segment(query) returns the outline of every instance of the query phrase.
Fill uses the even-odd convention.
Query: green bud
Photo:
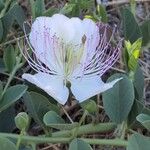
[[[17,115],[15,118],[15,123],[18,129],[22,130],[26,130],[27,126],[28,127],[30,119],[29,118],[28,114],[25,112],[21,112],[18,114]]]
[[[97,112],[98,108],[95,102],[96,101],[90,100],[86,101],[81,103],[81,107],[85,110],[86,110],[90,113],[94,113]]]

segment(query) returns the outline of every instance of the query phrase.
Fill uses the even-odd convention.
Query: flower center
[[[82,64],[83,63],[82,60],[84,53],[86,38],[85,34],[82,38],[82,40],[81,44],[77,45],[69,44],[66,45],[64,59],[63,66],[64,74],[64,78],[67,79],[68,79],[69,76],[72,75],[76,68],[80,67]]]

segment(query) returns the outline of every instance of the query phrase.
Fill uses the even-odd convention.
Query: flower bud
[[[25,112],[21,112],[18,114],[17,115],[15,118],[15,123],[18,129],[21,130],[26,130],[26,128],[27,128],[29,124],[29,119],[30,121],[28,114]]]
[[[88,101],[86,101],[81,104],[81,106],[85,111],[86,109],[89,113],[93,113],[97,112],[98,108],[95,102],[96,101],[90,100]]]

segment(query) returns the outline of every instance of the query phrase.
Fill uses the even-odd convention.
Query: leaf
[[[130,111],[134,101],[134,88],[132,83],[125,74],[120,74],[118,73],[113,75],[106,81],[108,82],[113,81],[115,79],[123,77],[122,78],[124,79],[122,79],[113,86],[114,87],[108,90],[102,94],[103,98],[103,100],[104,108],[107,114],[113,122],[120,123],[126,119]]]
[[[133,82],[136,92],[135,96],[136,98],[137,99],[142,102],[143,102],[144,87],[144,76],[142,71],[140,67],[141,66],[138,66],[134,76],[134,82]]]
[[[52,8],[54,7],[50,8],[43,12],[43,16],[48,16],[48,17],[53,15],[54,14],[58,13],[60,11],[56,8]]]
[[[2,58],[0,58],[0,73],[3,73],[5,70],[5,66]]]
[[[59,13],[64,14],[69,14],[71,11],[72,13],[72,11],[76,5],[74,4],[70,4],[66,3],[62,9],[61,9]]]
[[[2,16],[3,30],[3,40],[6,38],[7,34],[11,27],[14,21],[14,19],[9,11],[8,14],[7,12],[3,18]]]
[[[101,16],[101,21],[105,23],[109,22],[108,21],[107,14],[105,7],[103,5],[99,5],[99,10],[100,8],[99,12],[100,18]]]
[[[9,140],[6,138],[0,137],[0,149],[3,150],[17,150],[17,149],[14,143]]]
[[[52,111],[48,111],[44,116],[43,120],[46,125],[49,124],[64,124],[65,122],[56,112]]]
[[[59,116],[56,112],[52,111],[48,111],[44,116],[43,118],[43,122],[44,122],[46,126],[57,129],[64,130],[69,130],[74,128],[78,126],[78,123],[66,124],[65,125],[65,121],[60,117],[62,116]]]
[[[137,70],[138,62],[132,54],[129,58],[128,63],[128,65],[129,69],[135,72],[136,68]]]
[[[0,96],[3,90],[3,84],[1,80],[0,81]]]
[[[35,18],[35,1],[33,0],[29,0],[29,1],[31,8],[31,13],[34,20]]]
[[[144,104],[145,103],[143,103],[140,101],[135,99],[134,103],[131,110],[129,115],[128,118],[128,126],[132,127],[133,125],[133,127],[138,126],[139,126],[138,121],[137,123],[136,118],[139,114],[144,113],[150,115],[150,109],[146,108]]]
[[[69,145],[69,150],[92,150],[91,146],[87,143],[80,139],[74,139],[74,141],[73,139]]]
[[[15,20],[16,20],[20,27],[23,29],[23,24],[25,20],[25,15],[21,7],[22,6],[17,5],[19,4],[14,4],[4,16],[3,18],[2,16],[3,30],[3,41],[6,37],[6,36]]]
[[[143,38],[142,45],[145,46],[150,43],[150,20],[145,20],[147,21],[143,21],[145,22],[140,26],[140,30],[141,28]]]
[[[36,0],[34,6],[35,4],[34,10],[35,8],[35,17],[37,17],[42,16],[44,11],[45,11],[45,5],[44,0]]]
[[[0,13],[5,6],[3,0],[0,0]]]
[[[44,114],[51,110],[58,112],[59,112],[59,111],[58,107],[51,103],[50,102],[46,97],[42,95],[35,92],[26,92],[23,97],[24,99],[25,105],[27,106],[27,110],[29,113],[33,118],[36,122],[44,128],[43,118]]]
[[[27,90],[27,86],[23,85],[18,85],[20,84],[13,86],[12,86],[7,89],[3,96],[1,101],[0,102],[0,112],[1,112],[9,107],[19,99],[21,98],[26,91]]]
[[[8,132],[8,133],[13,131],[14,128],[15,130],[15,125],[14,118],[16,114],[15,110],[13,106],[10,107],[0,113],[0,132]]]
[[[0,20],[0,43],[3,37],[3,25],[1,19]]]
[[[10,71],[11,73],[15,65],[16,61],[16,57],[14,49],[12,46],[7,47],[4,51],[4,53],[3,58],[6,70],[7,71],[10,73]]]
[[[142,37],[141,31],[132,13],[129,9],[125,8],[121,10],[121,14],[123,21],[123,29],[124,35],[126,40],[128,40],[132,43],[136,41],[138,39]]]
[[[136,134],[132,135],[129,139],[129,143],[127,147],[127,150],[149,150],[150,148],[150,138],[144,136],[139,134]]]
[[[137,121],[138,121],[147,129],[150,131],[150,115],[144,114],[140,114],[136,117]]]
[[[14,20],[16,20],[20,27],[23,29],[23,24],[25,20],[25,15],[23,10],[22,7],[17,4],[15,5],[14,6],[11,11],[10,13],[12,13],[12,18],[13,16]]]

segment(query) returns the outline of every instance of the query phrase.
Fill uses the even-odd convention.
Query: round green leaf
[[[14,103],[23,96],[23,95],[26,91],[27,90],[27,86],[23,85],[21,85],[17,84],[19,85],[12,86],[7,89],[3,96],[1,101],[0,102],[0,112],[6,109]]]
[[[91,146],[87,143],[80,139],[76,139],[72,140],[72,141],[69,146],[69,150],[92,150]]]
[[[121,14],[123,22],[123,27],[125,39],[128,40],[132,43],[136,41],[137,39],[142,37],[142,34],[140,29],[134,17],[134,16],[130,10],[126,8],[125,8],[121,10]]]
[[[149,150],[150,148],[150,138],[144,136],[139,134],[136,134],[132,135],[129,139],[129,143],[127,147],[127,150]]]
[[[118,78],[122,78],[121,77],[123,78],[113,86],[114,87],[108,90],[102,94],[103,98],[103,100],[104,108],[107,114],[110,118],[113,121],[117,123],[121,123],[122,121],[126,119],[130,111],[134,101],[134,88],[132,83],[125,74],[120,74],[118,73],[113,75],[106,81],[109,82],[110,82]]]
[[[65,125],[65,121],[60,117],[62,116],[59,116],[56,112],[52,111],[50,111],[46,113],[43,118],[43,122],[44,122],[46,126],[51,127],[56,129],[65,130],[69,130],[74,128],[78,126],[78,123],[66,124]]]
[[[25,105],[27,106],[27,110],[28,112],[33,118],[36,122],[44,128],[43,117],[47,111],[48,112],[50,110],[52,110],[58,112],[59,112],[59,108],[55,105],[50,102],[46,97],[38,93],[34,92],[26,92],[23,97]]]
[[[0,150],[17,150],[17,149],[14,143],[9,140],[6,138],[4,138],[0,137]]]
[[[150,131],[150,115],[144,114],[140,114],[136,117],[137,121],[138,121],[146,128]]]

